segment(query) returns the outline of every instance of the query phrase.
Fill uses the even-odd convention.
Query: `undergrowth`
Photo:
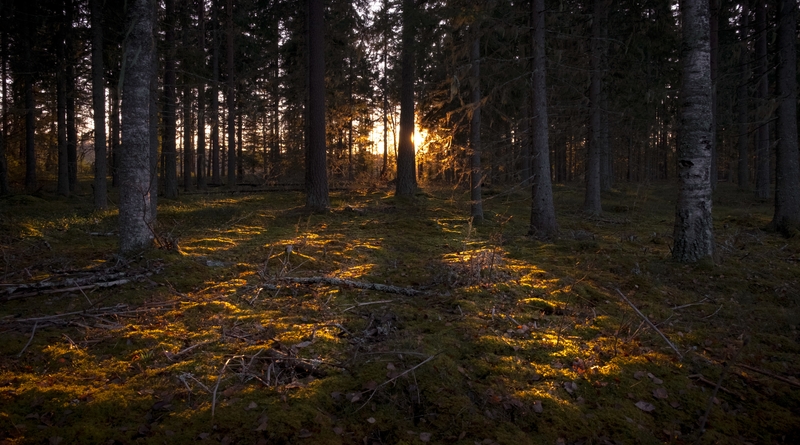
[[[476,227],[467,219],[469,199],[459,191],[429,187],[409,201],[396,200],[388,190],[355,190],[335,193],[329,214],[308,214],[302,209],[303,195],[290,192],[242,195],[192,195],[160,202],[158,234],[172,246],[125,259],[116,255],[116,211],[92,212],[90,196],[5,198],[0,203],[0,300],[0,443],[392,443],[533,444],[694,443],[792,443],[800,432],[798,320],[800,240],[764,231],[772,209],[723,183],[715,194],[716,261],[693,265],[676,264],[670,257],[675,188],[663,184],[650,186],[623,185],[604,196],[604,215],[590,218],[580,213],[581,189],[573,185],[554,187],[561,237],[546,242],[526,236],[530,199],[523,194],[494,194],[485,201],[486,222]],[[676,351],[620,297],[621,292],[676,347]]]

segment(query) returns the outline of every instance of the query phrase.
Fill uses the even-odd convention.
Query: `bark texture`
[[[769,199],[770,193],[770,146],[769,123],[770,117],[768,100],[769,92],[769,87],[767,65],[767,37],[766,0],[756,0],[756,28],[757,36],[755,44],[755,54],[756,76],[757,80],[756,93],[758,110],[757,114],[758,128],[756,136],[756,198],[764,200]]]
[[[174,0],[165,0],[165,34],[164,43],[165,47],[164,64],[164,102],[162,116],[164,130],[162,143],[163,169],[164,197],[168,199],[174,199],[178,196],[177,173],[177,155],[176,138],[177,134],[176,123],[176,91],[175,44],[175,21],[176,13]]]
[[[123,81],[122,120],[123,145],[120,151],[120,160],[119,173],[120,179],[119,224],[120,249],[123,254],[131,253],[148,247],[152,244],[153,234],[151,227],[152,219],[150,203],[150,133],[149,129],[150,85],[154,46],[153,25],[153,0],[130,0],[128,4],[128,27],[130,31],[126,41],[125,52],[126,73]]]
[[[713,256],[714,240],[712,219],[711,174],[713,138],[712,127],[712,94],[708,0],[684,0],[682,4],[683,48],[683,88],[681,99],[681,121],[678,154],[678,174],[680,186],[675,217],[673,258],[680,262],[696,262],[701,259]]]
[[[747,42],[749,29],[749,13],[748,2],[743,2],[740,20],[740,53],[739,58],[740,80],[737,93],[738,149],[737,183],[740,190],[746,190],[749,186],[749,146],[748,85],[750,74],[749,65],[749,54]]]
[[[306,162],[306,209],[316,212],[325,212],[329,207],[329,198],[327,176],[327,160],[325,136],[325,110],[324,47],[323,20],[324,14],[322,0],[307,0],[308,14],[308,32],[309,60],[308,75],[309,93]]]
[[[605,6],[603,0],[593,0],[592,35],[590,42],[590,84],[589,91],[590,109],[589,136],[585,178],[585,197],[583,209],[587,214],[596,215],[602,213],[601,202],[601,159],[602,125],[603,121],[601,104],[603,91],[602,66],[602,48],[603,44],[602,27]]]
[[[778,62],[776,78],[777,83],[778,103],[776,131],[777,138],[776,161],[776,169],[775,210],[772,224],[774,228],[788,235],[794,234],[800,226],[800,159],[798,155],[797,112],[797,87],[796,22],[797,4],[795,0],[778,0],[778,22],[777,40]]]
[[[545,32],[545,0],[532,0],[531,6],[532,40],[532,73],[531,82],[532,102],[531,107],[532,121],[531,125],[532,137],[531,143],[532,153],[531,165],[532,183],[532,202],[530,226],[530,234],[540,238],[549,238],[557,235],[558,229],[556,221],[553,199],[550,167],[546,75]]]
[[[402,9],[401,64],[400,125],[397,161],[396,196],[412,196],[417,189],[416,172],[415,149],[413,138],[415,125],[414,112],[414,94],[415,60],[414,50],[415,42],[414,34],[415,30],[414,20],[415,4],[414,0],[403,0]]]
[[[234,45],[233,12],[233,0],[227,0],[226,52],[227,84],[227,129],[228,133],[227,154],[227,185],[233,188],[236,184],[236,142],[235,137],[236,133],[235,118],[236,117],[235,96]]]

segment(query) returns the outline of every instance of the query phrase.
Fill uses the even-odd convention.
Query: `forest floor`
[[[723,182],[715,194],[716,261],[693,265],[677,264],[669,258],[676,187],[623,185],[604,196],[602,217],[581,215],[582,187],[557,185],[554,190],[561,236],[547,243],[527,237],[530,202],[527,193],[485,190],[487,222],[474,228],[467,217],[470,202],[463,190],[429,186],[407,202],[378,187],[332,193],[332,210],[326,214],[306,214],[301,193],[195,194],[159,204],[159,235],[164,247],[130,259],[116,256],[116,211],[92,212],[91,197],[18,196],[0,199],[0,443],[253,443],[378,444],[449,443],[472,444],[795,443],[800,433],[800,235],[789,238],[762,230],[771,218],[771,206]]]

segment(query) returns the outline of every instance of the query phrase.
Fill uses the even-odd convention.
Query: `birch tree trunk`
[[[708,0],[683,0],[681,14],[683,30],[683,90],[681,94],[681,122],[678,153],[678,174],[680,186],[675,217],[673,258],[680,262],[694,262],[714,255],[714,240],[712,218],[711,175],[713,140],[712,125],[712,94]]]
[[[550,168],[546,76],[545,31],[545,0],[531,0],[532,45],[532,70],[531,81],[532,103],[531,107],[532,121],[531,127],[532,135],[532,156],[531,163],[532,185],[532,206],[531,211],[530,234],[540,238],[549,238],[557,235],[558,229],[554,209]]]
[[[128,24],[129,34],[126,40],[124,60],[126,64],[123,84],[122,123],[123,145],[119,153],[120,159],[119,237],[120,249],[123,254],[130,253],[149,247],[152,242],[150,195],[150,142],[149,119],[150,83],[154,48],[153,21],[154,10],[152,0],[128,0]]]
[[[788,236],[794,234],[800,227],[800,159],[798,153],[797,110],[797,89],[796,24],[797,4],[795,0],[778,0],[778,18],[777,45],[778,63],[776,76],[778,100],[776,131],[777,135],[775,209],[772,227]]]

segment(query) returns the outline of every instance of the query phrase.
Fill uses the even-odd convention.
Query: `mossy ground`
[[[561,237],[543,242],[526,236],[530,201],[523,193],[487,193],[485,224],[474,228],[467,218],[469,202],[462,191],[429,186],[410,201],[396,200],[389,191],[377,188],[334,193],[329,214],[305,214],[302,194],[288,192],[242,195],[198,194],[159,204],[160,233],[176,240],[180,250],[156,250],[129,260],[117,257],[115,236],[94,236],[115,231],[116,212],[92,212],[91,197],[16,197],[0,200],[0,299],[0,440],[4,443],[409,443],[515,444],[538,443],[792,443],[800,433],[799,347],[800,239],[763,231],[771,216],[771,207],[723,183],[715,194],[716,261],[695,265],[675,264],[670,258],[675,188],[665,185],[623,185],[604,196],[604,216],[590,219],[581,214],[582,189],[572,185],[554,187]],[[5,301],[9,285],[112,267],[160,273],[119,287],[36,295]],[[327,276],[413,288],[426,294],[414,297],[354,288],[293,284],[281,278]],[[679,348],[682,358],[619,297],[618,288]],[[119,305],[119,313],[77,315],[35,322],[26,319]],[[294,362],[319,366],[313,373],[292,366]],[[711,408],[703,433],[699,419]],[[267,354],[279,350],[284,360]]]

